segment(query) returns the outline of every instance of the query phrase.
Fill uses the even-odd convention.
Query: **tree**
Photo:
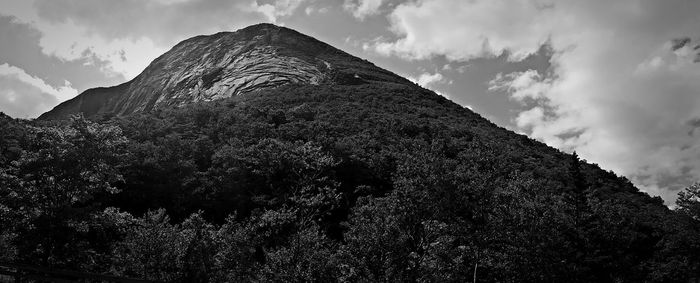
[[[27,141],[18,160],[12,163],[11,167],[2,169],[0,183],[4,184],[9,197],[0,199],[0,206],[13,212],[12,218],[15,222],[9,228],[17,234],[18,248],[23,260],[49,266],[56,265],[73,265],[89,253],[75,254],[81,249],[87,249],[77,236],[85,232],[90,215],[97,207],[92,201],[97,194],[115,192],[114,183],[120,181],[121,177],[115,166],[118,162],[126,140],[118,127],[93,123],[77,115],[65,127],[29,127]],[[9,214],[5,213],[2,215],[5,221]]]
[[[572,189],[569,195],[570,202],[572,203],[574,211],[574,224],[578,230],[582,225],[582,221],[587,211],[587,199],[586,194],[588,190],[583,174],[581,171],[581,161],[575,150],[571,156],[569,170],[569,174],[572,181]]]
[[[208,282],[212,272],[214,254],[216,254],[215,227],[203,220],[200,212],[191,215],[180,224],[172,224],[164,209],[147,212],[143,217],[135,218],[129,214],[120,212],[113,208],[109,208],[103,212],[103,217],[113,219],[123,237],[113,245],[111,270],[117,275],[169,282]]]
[[[684,214],[689,216],[694,219],[700,221],[700,182],[692,185],[688,187],[683,191],[679,192],[678,197],[676,203],[678,211]]]

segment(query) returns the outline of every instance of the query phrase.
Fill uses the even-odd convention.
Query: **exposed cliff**
[[[76,97],[59,105],[50,111],[41,115],[39,119],[60,119],[72,114],[82,113],[88,117],[100,114],[125,115],[170,106],[179,106],[201,101],[209,101],[287,84],[358,84],[380,82],[410,84],[409,81],[359,58],[353,56],[315,39],[290,29],[269,24],[259,24],[233,32],[223,32],[211,35],[194,37],[181,42],[151,63],[144,71],[131,81],[113,87],[89,89]]]

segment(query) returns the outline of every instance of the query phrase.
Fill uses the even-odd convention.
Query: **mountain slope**
[[[112,87],[91,89],[41,115],[38,119],[55,119],[66,118],[71,114],[82,113],[89,117],[99,114],[114,115],[126,115],[137,112],[147,112],[157,108],[180,106],[201,101],[209,101],[288,84],[363,84],[381,81],[402,84],[412,84],[407,80],[375,66],[371,63],[348,54],[324,43],[290,29],[269,24],[259,24],[233,32],[223,32],[207,36],[197,36],[181,42],[151,63],[144,71],[131,81]]]
[[[499,127],[431,91],[403,85],[378,83],[362,85],[291,85],[215,101],[112,119],[132,142],[133,159],[124,166],[124,183],[109,204],[139,215],[148,209],[165,208],[170,216],[179,221],[200,209],[212,223],[237,223],[236,237],[231,240],[259,248],[261,256],[253,261],[254,250],[239,251],[240,246],[234,245],[235,257],[246,258],[224,272],[234,277],[254,273],[253,281],[333,281],[370,282],[383,281],[462,282],[472,280],[476,264],[480,282],[681,282],[700,267],[698,225],[666,208],[660,198],[653,198],[635,188],[629,181],[541,143]]]
[[[19,262],[38,264],[167,282],[517,282],[692,282],[700,272],[700,218],[668,209],[661,199],[639,191],[631,182],[586,161],[500,127],[444,97],[298,33],[270,25],[258,25],[233,33],[191,38],[156,60],[135,80],[116,87],[91,90],[43,118],[57,117],[86,110],[93,119],[76,118],[59,121],[34,121],[22,123],[0,116],[0,125],[10,130],[0,135],[0,145],[9,144],[13,149],[0,152],[0,260],[6,251]],[[248,75],[252,78],[241,84],[230,83]]]

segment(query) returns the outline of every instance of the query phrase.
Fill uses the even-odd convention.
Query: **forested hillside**
[[[653,198],[635,188],[627,179],[523,136],[507,131],[435,93],[413,86],[387,82],[355,85],[290,85],[215,101],[124,116],[75,117],[68,121],[29,121],[0,118],[0,260],[161,281],[201,282],[290,281],[551,282],[687,282],[700,274],[700,218],[697,185],[686,190],[677,210],[669,210],[658,197]]]

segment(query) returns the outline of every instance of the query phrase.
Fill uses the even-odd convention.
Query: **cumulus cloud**
[[[292,14],[305,0],[277,0],[272,3],[268,3],[260,4],[256,2],[251,3],[255,10],[265,15],[269,21],[273,23],[277,23],[277,19],[282,16],[288,16]]]
[[[383,5],[383,0],[345,0],[343,5],[344,9],[352,13],[354,17],[360,20],[364,20],[368,16],[379,14],[379,8]]]
[[[408,75],[409,76],[403,76],[409,80],[427,89],[430,89],[443,96],[448,97],[450,96],[445,93],[440,91],[435,88],[436,85],[442,83],[449,83],[445,77],[441,74],[437,72],[432,74],[427,72],[421,74],[417,77],[412,76]]]
[[[0,64],[5,63],[20,68],[35,77],[40,78],[48,84],[54,87],[59,87],[63,85],[65,80],[69,80],[75,89],[82,90],[91,87],[113,85],[124,81],[124,78],[115,72],[105,72],[109,67],[107,62],[96,57],[88,55],[75,60],[68,60],[45,54],[39,43],[43,35],[40,31],[29,24],[20,22],[14,17],[0,16],[0,60]]]
[[[43,35],[40,40],[40,45],[44,54],[60,58],[66,61],[85,61],[85,65],[91,65],[98,61],[104,63],[100,65],[100,71],[107,76],[121,76],[130,79],[139,74],[155,58],[166,51],[166,47],[156,45],[150,38],[142,37],[137,39],[115,38],[107,38],[91,32],[86,28],[70,21],[62,23],[57,23],[39,27],[42,31]]]
[[[259,3],[255,0],[239,1],[211,0],[151,1],[129,0],[116,1],[106,0],[85,1],[75,0],[35,0],[34,6],[40,21],[47,21],[52,24],[71,22],[76,25],[85,28],[87,33],[93,33],[108,39],[114,38],[136,40],[146,37],[154,41],[156,45],[168,47],[181,40],[191,36],[235,29],[264,20],[266,15],[257,10],[258,7],[269,5],[278,10],[290,5],[297,1],[282,1],[277,4]],[[286,10],[274,13],[286,14]]]
[[[409,80],[423,87],[427,88],[432,84],[445,81],[444,80],[444,76],[442,74],[438,73],[437,72],[433,74],[429,73],[426,72],[421,74],[417,77],[410,76],[406,76]]]
[[[6,76],[11,77],[17,80],[35,87],[45,93],[49,94],[53,96],[59,101],[64,101],[74,97],[77,95],[77,90],[72,88],[70,82],[64,80],[64,85],[60,87],[55,88],[47,84],[42,80],[38,78],[32,76],[28,74],[23,70],[19,68],[5,64],[0,64],[0,76]]]
[[[65,81],[63,86],[56,88],[52,87],[42,80],[27,74],[24,70],[8,64],[0,64],[0,111],[14,117],[18,117],[33,118],[48,110],[56,104],[71,98],[77,95],[77,90],[72,88],[70,82]]]
[[[305,14],[308,16],[309,16],[315,13],[319,14],[323,14],[328,12],[330,8],[326,7],[317,7],[314,5],[308,5],[304,10]]]
[[[436,55],[445,55],[452,60],[498,55],[508,48],[511,52],[512,59],[521,59],[530,54],[536,52],[549,37],[545,29],[557,22],[551,17],[553,4],[543,0],[514,0],[510,1],[500,0],[489,1],[433,0],[406,2],[397,6],[390,15],[393,31],[401,37],[400,40],[374,43],[374,48],[377,52],[387,55],[393,54],[410,59],[423,59]]]
[[[628,177],[643,190],[672,202],[679,189],[700,178],[700,141],[693,125],[700,117],[700,65],[696,62],[699,57],[697,50],[700,2],[679,0],[660,1],[646,0],[594,1],[482,0],[467,1],[451,0],[422,0],[401,4],[389,15],[396,38],[373,43],[373,49],[382,54],[412,59],[423,59],[442,54],[451,60],[462,61],[507,52],[513,61],[520,60],[543,45],[549,45],[553,51],[550,70],[543,74],[533,70],[496,76],[490,83],[491,90],[506,90],[515,101],[534,100],[514,118],[517,126],[531,136],[559,148],[576,151],[586,159]]]
[[[512,97],[514,99],[522,102],[527,99],[537,100],[545,97],[554,79],[544,77],[535,70],[531,69],[523,72],[515,72],[504,75],[500,72],[494,79],[489,82],[489,90],[493,91],[498,90],[504,90],[510,92]]]

